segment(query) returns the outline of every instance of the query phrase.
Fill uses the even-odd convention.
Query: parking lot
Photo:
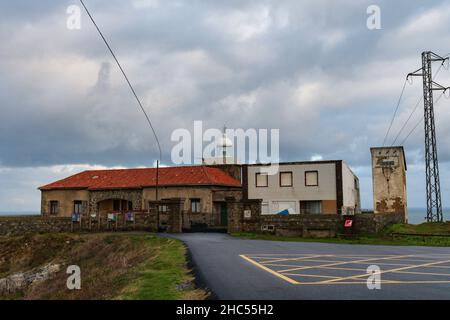
[[[450,255],[441,254],[427,255],[345,255],[323,254],[241,254],[240,257],[250,262],[256,267],[266,271],[283,280],[296,285],[328,285],[351,284],[367,284],[367,279],[375,272],[380,275],[381,284],[450,283]],[[367,271],[372,266],[372,272]]]
[[[214,293],[214,297],[220,299],[266,299],[270,300],[291,299],[307,300],[314,299],[366,299],[377,300],[400,299],[404,300],[415,299],[450,299],[450,247],[391,246],[359,245],[324,243],[252,240],[245,240],[232,237],[226,234],[202,233],[168,235],[182,240],[187,244],[199,281]],[[380,288],[371,289],[366,283],[370,274],[366,271],[369,266],[379,266]],[[378,275],[374,274],[371,279],[376,280]]]

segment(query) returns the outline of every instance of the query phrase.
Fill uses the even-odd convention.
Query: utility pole
[[[442,222],[443,220],[438,161],[435,128],[433,99],[433,91],[438,90],[445,92],[450,87],[445,87],[433,81],[432,76],[432,62],[439,61],[443,64],[449,57],[444,58],[430,51],[422,52],[422,68],[408,74],[407,79],[411,76],[422,76],[423,80],[424,121],[425,137],[425,158],[426,180],[427,210],[427,222]]]

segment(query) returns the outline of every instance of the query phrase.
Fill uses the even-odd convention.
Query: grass
[[[233,233],[232,236],[246,239],[280,241],[309,242],[330,243],[353,244],[388,245],[423,246],[450,246],[450,237],[441,237],[437,236],[429,237],[424,237],[419,234],[450,235],[450,221],[443,223],[424,223],[419,225],[397,224],[390,226],[378,234],[372,235],[359,235],[356,239],[330,238],[314,238],[292,237],[288,237],[265,233]],[[397,236],[394,239],[391,235],[392,233],[409,234],[418,234],[417,236],[413,235]]]
[[[153,259],[148,261],[137,267],[134,271],[136,275],[130,279],[131,281],[116,298],[119,299],[147,300],[152,299],[203,299],[207,297],[204,291],[194,288],[193,283],[193,277],[186,272],[185,248],[178,240],[161,238],[156,238],[157,246],[163,246],[165,250],[160,250],[157,256]],[[127,276],[117,281],[127,281]],[[179,287],[186,287],[180,291]],[[173,284],[178,284],[178,287]]]
[[[422,234],[441,234],[450,235],[450,221],[446,222],[442,222],[424,223],[418,225],[404,224],[397,224],[390,227],[385,232],[405,233]]]
[[[0,296],[0,299],[204,299],[208,296],[205,291],[195,288],[192,275],[187,266],[185,246],[179,241],[174,239],[162,238],[146,233],[56,234],[50,233],[39,235],[28,235],[12,237],[0,237],[0,278],[5,277],[13,273],[28,271],[48,263],[57,263],[62,265],[61,271],[55,274],[54,278],[34,284],[25,290],[6,296]],[[81,290],[67,290],[66,281],[68,276],[65,272],[67,266],[73,264],[81,267]]]

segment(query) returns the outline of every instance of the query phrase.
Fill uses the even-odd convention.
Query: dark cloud
[[[280,128],[281,160],[297,160],[320,156],[324,158],[344,159],[359,170],[360,176],[369,177],[369,147],[381,144],[406,74],[419,66],[421,52],[427,48],[443,54],[450,52],[450,37],[443,32],[450,27],[450,7],[443,1],[308,1],[164,1],[160,0],[110,1],[91,1],[85,0],[115,50],[151,117],[159,134],[163,148],[163,162],[170,165],[171,132],[179,127],[192,130],[193,120],[204,120],[204,127],[256,128]],[[132,166],[151,165],[158,155],[153,136],[117,68],[86,15],[82,14],[81,30],[66,29],[67,6],[80,3],[76,1],[15,1],[0,3],[0,109],[0,166],[18,171],[34,167],[49,167],[68,164],[92,164],[108,166]],[[450,113],[441,107],[437,124],[440,159],[445,167],[450,158],[450,128],[446,125],[450,119]],[[409,114],[421,92],[420,81],[406,88],[405,98],[393,127],[391,141]],[[423,129],[420,125],[405,144],[410,163],[419,166],[423,163]],[[382,29],[371,31],[366,28],[366,7],[375,3],[381,7]],[[443,70],[439,76],[439,82],[450,84],[449,72]],[[405,133],[420,119],[420,107]],[[365,205],[370,206],[369,192],[365,191]],[[443,98],[440,105],[449,104]],[[364,186],[370,191],[369,181]]]

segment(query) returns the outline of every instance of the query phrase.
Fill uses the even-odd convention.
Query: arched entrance
[[[120,199],[105,199],[98,202],[97,203],[97,212],[101,214],[113,212],[127,212],[133,210],[133,205],[132,201]]]
[[[113,212],[115,208],[117,212],[130,210],[137,211],[142,210],[142,190],[95,190],[89,192],[89,211],[91,215],[99,213],[99,209],[103,212]]]

